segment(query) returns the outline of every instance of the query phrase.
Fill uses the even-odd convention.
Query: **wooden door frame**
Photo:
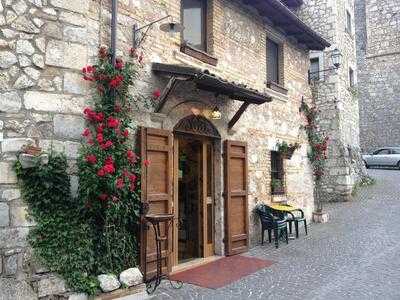
[[[210,143],[212,147],[212,154],[213,158],[212,169],[212,174],[213,178],[212,185],[213,207],[212,211],[213,217],[213,241],[212,252],[216,253],[215,252],[215,201],[216,197],[215,192],[215,168],[218,166],[215,162],[215,144],[220,141],[218,138],[212,137],[187,133],[178,132],[174,132],[173,143],[173,189],[173,208],[174,218],[172,234],[172,240],[173,238],[172,247],[172,254],[171,256],[172,266],[175,266],[179,264],[178,256],[179,248],[178,250],[179,245],[178,241],[179,239],[178,234],[179,206],[179,201],[178,197],[179,193],[179,138],[188,137],[197,140],[202,141],[202,151],[204,151],[204,143]],[[206,234],[207,229],[203,224],[203,248],[205,248]],[[203,219],[204,217],[204,204],[206,197],[203,197]],[[207,181],[203,180],[203,184]],[[203,165],[205,160],[203,158]]]

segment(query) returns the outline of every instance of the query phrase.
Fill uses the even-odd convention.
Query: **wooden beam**
[[[157,107],[156,106],[155,112],[159,113],[161,111],[165,104],[167,100],[169,95],[173,90],[176,86],[178,82],[178,80],[175,76],[171,76],[169,81],[163,90],[161,96],[160,94],[159,103]]]
[[[240,106],[240,108],[239,109],[229,122],[228,125],[228,129],[231,129],[236,123],[240,118],[241,116],[245,111],[250,104],[251,103],[245,102]]]

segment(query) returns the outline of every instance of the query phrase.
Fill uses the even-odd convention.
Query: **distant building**
[[[320,112],[318,122],[320,130],[330,137],[329,151],[326,174],[323,179],[323,185],[321,197],[322,201],[344,201],[349,200],[354,186],[366,173],[360,154],[359,137],[359,114],[358,99],[356,94],[358,84],[355,36],[354,5],[354,0],[304,0],[302,5],[295,11],[304,22],[326,38],[332,45],[323,51],[311,51],[310,58],[310,79],[314,88],[316,104]],[[338,69],[325,72],[316,72],[332,68],[331,54],[334,49],[338,49],[342,55],[342,61]]]
[[[360,135],[361,147],[364,152],[370,152],[378,147],[387,146],[400,146],[400,2],[396,0],[355,0],[356,34],[357,43],[358,85],[360,112]]]

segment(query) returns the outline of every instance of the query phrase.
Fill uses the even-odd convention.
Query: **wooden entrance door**
[[[198,171],[199,193],[199,213],[198,218],[200,221],[199,232],[199,251],[202,257],[208,257],[214,255],[214,177],[214,153],[213,142],[211,139],[204,137],[196,137],[189,135],[182,135],[178,134],[174,139],[174,219],[173,242],[173,246],[172,265],[179,265],[179,258],[178,260],[179,245],[178,241],[179,235],[179,139],[196,139],[201,143],[200,152],[195,155],[199,155],[200,166]]]
[[[173,193],[172,189],[173,177],[173,137],[171,132],[165,130],[149,128],[141,128],[140,135],[140,149],[142,162],[141,181],[141,201],[148,204],[149,208],[149,213],[173,213]],[[145,279],[149,279],[156,274],[156,253],[155,238],[153,228],[142,223],[141,234],[140,251],[141,266]],[[166,241],[163,242],[162,249],[162,269],[163,273],[168,273],[171,269],[171,264],[169,255],[171,247],[172,233],[169,229],[169,235]],[[165,235],[167,229],[162,224],[161,229],[161,233]],[[143,163],[145,159],[151,163],[146,167]]]
[[[202,235],[203,257],[208,257],[214,255],[214,195],[214,172],[213,145],[210,140],[204,140],[202,144],[202,166],[201,170],[202,182],[202,191],[201,195],[202,209]]]
[[[247,144],[243,142],[231,141],[227,140],[224,144],[225,172],[225,243],[226,255],[234,255],[248,251],[249,242],[248,225],[248,181],[247,152]]]

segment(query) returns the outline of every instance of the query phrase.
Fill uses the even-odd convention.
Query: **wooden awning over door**
[[[229,81],[216,75],[211,73],[207,70],[203,70],[193,67],[184,65],[157,63],[152,63],[152,70],[155,74],[168,77],[169,81],[158,100],[159,103],[155,110],[157,112],[161,112],[169,96],[179,81],[191,81],[195,83],[197,88],[203,90],[219,95],[224,95],[233,100],[242,101],[243,103],[228,124],[228,128],[231,129],[245,111],[250,104],[259,105],[272,101],[272,95],[258,91],[245,85]]]

